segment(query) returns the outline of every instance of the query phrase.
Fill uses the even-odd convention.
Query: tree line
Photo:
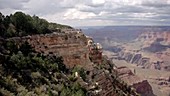
[[[0,36],[4,38],[14,37],[19,36],[23,36],[37,34],[41,34],[50,33],[53,31],[51,30],[66,28],[72,28],[72,27],[65,25],[63,25],[55,23],[51,23],[44,19],[42,19],[35,15],[31,16],[26,14],[22,12],[17,12],[13,14],[7,15],[8,16],[3,15],[0,11]]]

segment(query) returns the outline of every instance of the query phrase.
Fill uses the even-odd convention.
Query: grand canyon
[[[87,34],[93,37],[94,37],[95,41],[100,42],[104,47],[104,54],[107,54],[110,59],[114,62],[114,64],[120,67],[126,67],[130,69],[135,74],[141,78],[144,79],[148,80],[152,87],[154,93],[159,96],[169,96],[170,88],[170,69],[169,71],[170,65],[170,28],[165,26],[111,26],[105,27],[84,28],[85,34]],[[130,79],[130,81],[135,82],[136,80],[135,78],[134,80],[127,77],[126,78],[127,82]]]
[[[87,27],[82,27],[80,30],[67,25],[63,25],[49,22],[36,16],[29,16],[21,12],[17,12],[13,15],[4,17],[1,13],[1,17],[0,52],[0,95],[5,96],[39,96],[37,95],[44,96],[48,95],[55,96],[131,96],[168,96],[170,91],[170,28],[166,26],[121,26]],[[19,19],[21,17],[24,19]]]
[[[170,96],[170,11],[170,0],[50,0],[0,0],[0,96]]]

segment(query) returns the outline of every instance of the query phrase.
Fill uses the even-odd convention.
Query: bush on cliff
[[[0,50],[1,55],[4,54],[2,55],[6,58],[0,64],[0,95],[11,96],[16,95],[20,96],[24,96],[29,95],[29,96],[36,95],[42,96],[46,95],[53,96],[59,95],[57,96],[68,96],[68,94],[71,96],[84,96],[86,93],[85,89],[80,86],[76,81],[73,82],[66,78],[68,73],[67,72],[68,70],[63,63],[62,57],[50,56],[46,56],[40,53],[36,53],[26,41],[24,44],[18,45],[13,41],[6,41],[5,43],[0,46],[3,47],[3,50]],[[2,53],[5,49],[7,52]],[[64,84],[64,87],[60,88],[63,84]]]
[[[83,80],[85,81],[86,79],[86,74],[85,70],[81,67],[80,66],[76,66],[72,69],[72,73],[75,74],[75,72],[79,72],[78,73]]]

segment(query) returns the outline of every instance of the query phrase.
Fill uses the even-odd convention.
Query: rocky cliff
[[[116,70],[118,71],[118,75],[120,78],[122,80],[128,84],[129,85],[136,89],[137,93],[140,93],[141,95],[142,96],[154,96],[151,85],[147,82],[149,81],[140,78],[136,75],[131,70],[124,66],[120,67],[119,66]]]
[[[65,64],[67,68],[71,69],[78,65],[79,66],[85,70],[86,74],[82,73],[87,77],[85,78],[81,76],[82,74],[80,76],[76,77],[77,82],[78,82],[86,89],[88,94],[92,96],[122,96],[130,95],[135,96],[139,94],[147,96],[150,94],[154,95],[153,94],[149,84],[142,81],[143,82],[133,83],[136,85],[132,86],[130,84],[124,83],[123,79],[117,75],[122,73],[116,70],[115,71],[115,66],[107,57],[102,55],[102,48],[100,44],[96,43],[94,43],[93,39],[89,37],[84,35],[81,31],[82,30],[76,30],[70,29],[72,30],[66,30],[59,32],[54,32],[51,34],[46,34],[36,35],[21,37],[15,37],[4,40],[4,39],[0,40],[2,43],[8,41],[12,41],[16,43],[19,46],[24,43],[27,42],[34,48],[36,52],[41,53],[42,53],[47,56],[62,56]],[[66,82],[69,75],[69,74],[64,75],[62,72],[63,79],[64,77]],[[142,86],[146,88],[143,88],[148,90],[139,90],[137,86]],[[135,90],[132,90],[134,86]]]
[[[142,66],[144,68],[148,68],[162,70],[170,71],[170,32],[145,32],[140,35],[139,36],[134,42],[125,44],[121,49],[122,49],[121,51],[117,52],[118,58],[118,59],[122,59],[128,62],[133,64],[137,64],[137,66]]]
[[[86,36],[82,33],[78,31],[74,31],[76,32],[67,32],[69,33],[63,32],[54,32],[51,34],[34,35],[30,36],[22,37],[16,37],[8,39],[9,40],[11,40],[17,42],[18,44],[22,42],[28,42],[37,52],[46,54],[51,55],[55,55],[62,56],[64,60],[64,64],[66,64],[68,68],[69,67],[73,67],[75,65],[82,64],[80,65],[85,65],[85,64],[90,62],[89,57],[88,55],[89,51],[87,47],[87,40]]]
[[[145,42],[144,43],[143,47],[150,46],[152,43],[156,42],[157,43],[161,43],[163,45],[170,45],[170,32],[142,32],[144,33],[140,34],[136,40],[139,41]]]

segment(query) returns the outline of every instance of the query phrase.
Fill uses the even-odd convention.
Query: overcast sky
[[[34,15],[34,14],[38,16],[48,20],[48,21],[53,22],[70,25],[73,26],[97,26],[118,25],[170,25],[170,0],[0,0],[0,12],[4,14],[5,15],[19,11],[25,12],[27,14]]]

